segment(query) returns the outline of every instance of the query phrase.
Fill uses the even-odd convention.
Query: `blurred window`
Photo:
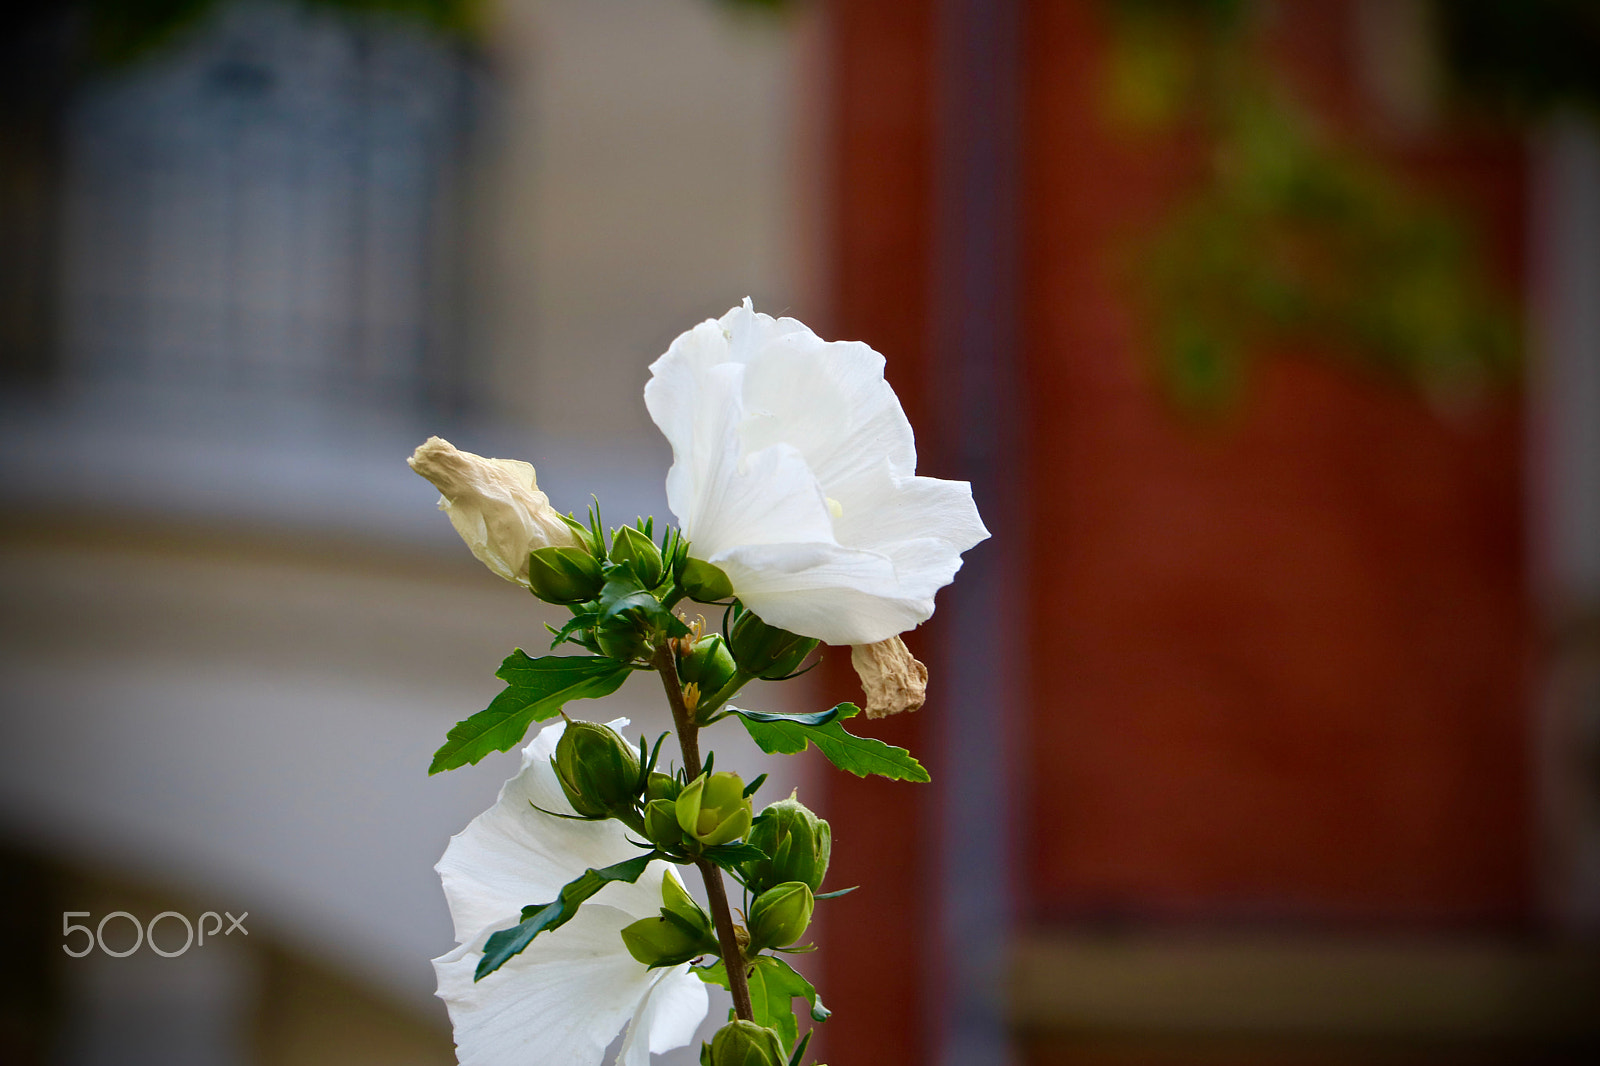
[[[458,179],[474,111],[475,72],[463,49],[411,23],[252,0],[224,5],[176,44],[86,85],[65,116],[58,374],[76,386],[145,389],[194,397],[248,393],[256,403],[282,398],[405,409],[457,405],[464,383],[457,275]]]

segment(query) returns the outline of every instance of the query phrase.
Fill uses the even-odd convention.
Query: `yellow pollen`
[[[825,497],[826,503],[832,517],[836,519],[842,518],[844,512],[841,503],[832,497]]]

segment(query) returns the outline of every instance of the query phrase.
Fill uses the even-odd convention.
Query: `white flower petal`
[[[761,359],[747,366],[744,392],[745,420],[739,429],[747,449],[754,450],[782,441],[797,448],[820,483],[832,486],[847,481],[859,470],[875,467],[886,460],[895,474],[909,477],[917,463],[912,430],[891,387],[883,378],[884,358],[862,343],[825,344],[806,331],[812,345],[794,344],[790,338],[768,345]],[[828,412],[829,418],[817,418],[818,412]]]
[[[568,923],[537,938],[533,945],[479,982],[472,979],[488,929],[474,941],[434,961],[441,996],[451,1016],[461,1066],[512,1066],[523,1063],[545,1063],[566,1066],[598,1066],[608,1045],[645,997],[655,976],[623,950],[618,931],[635,918],[606,905],[586,903]]]
[[[932,614],[933,599],[899,598],[878,594],[871,590],[841,584],[814,588],[761,590],[745,598],[745,602],[763,620],[792,632],[808,635],[832,645],[846,646],[858,635],[897,634],[913,628]]]
[[[810,540],[833,541],[833,520],[825,496],[796,448],[778,443],[754,453],[740,454],[735,445],[726,451],[726,472],[704,482],[694,506],[699,520],[694,534],[684,531],[710,558],[728,546]]]
[[[709,559],[722,547],[773,538],[786,530],[785,539],[810,538],[832,539],[832,521],[825,499],[802,455],[793,446],[781,445],[750,451],[743,447],[738,429],[745,416],[742,401],[744,368],[735,362],[711,363],[707,361],[727,354],[727,342],[712,322],[710,337],[701,328],[684,335],[654,366],[659,370],[646,389],[646,402],[659,423],[674,427],[668,434],[676,458],[667,480],[668,502],[685,533]],[[692,403],[699,414],[686,422],[676,415]]]
[[[823,341],[799,322],[755,313],[748,299],[717,322],[705,322],[679,337],[654,365],[645,392],[648,410],[673,447],[674,462],[667,479],[668,501],[690,543],[692,555],[723,567],[740,599],[766,622],[833,644],[874,644],[918,625],[933,612],[933,596],[959,569],[961,553],[987,537],[967,484],[914,476],[916,457],[911,428],[883,372],[883,358],[862,343]]]
[[[524,749],[521,769],[502,789],[497,803],[453,839],[438,865],[457,932],[458,948],[435,961],[440,994],[450,1011],[462,1066],[520,1066],[525,1063],[599,1066],[606,1048],[626,1022],[652,1050],[665,1050],[688,1041],[708,1010],[703,984],[684,967],[665,972],[649,970],[630,956],[619,934],[624,925],[660,912],[662,877],[674,876],[666,863],[652,863],[636,884],[607,884],[564,925],[539,936],[529,947],[479,983],[472,979],[490,933],[516,925],[523,905],[553,900],[561,887],[589,867],[607,866],[639,855],[620,823],[574,821],[539,812],[533,805],[559,813],[572,812],[549,762],[566,723],[547,725]],[[619,731],[629,723],[619,718],[608,725]]]
[[[655,973],[661,974],[652,985],[635,1013],[624,1039],[617,1061],[618,1066],[648,1066],[650,1053],[661,1053],[690,1043],[709,1008],[709,998],[704,982],[692,974],[687,964]]]
[[[896,477],[881,466],[845,483],[830,485],[828,494],[840,502],[840,514],[835,520],[836,535],[842,545],[884,545],[893,555],[893,546],[907,540],[931,539],[947,545],[955,556],[989,537],[972,501],[970,483],[923,477]],[[955,563],[935,588],[943,586],[959,566]]]
[[[645,387],[646,405],[653,419],[677,452],[689,459],[691,466],[697,464],[696,431],[701,425],[701,408],[696,402],[702,374],[719,364],[728,361],[728,338],[715,320],[707,320],[676,338],[667,352],[651,365],[652,378]],[[692,472],[685,470],[678,473],[686,476]]]
[[[705,982],[690,972],[686,965],[668,972],[668,977],[659,982],[650,994],[648,1026],[650,1052],[660,1054],[685,1045],[691,1041],[709,1010],[709,995]]]
[[[524,749],[521,770],[503,786],[496,803],[452,839],[435,870],[440,874],[459,943],[475,938],[482,929],[529,904],[553,901],[561,887],[590,868],[604,867],[639,855],[638,849],[627,842],[625,827],[618,821],[582,821],[542,815],[534,806],[562,814],[573,813],[549,762],[566,723],[558,722],[543,729]],[[665,864],[656,864],[633,885],[614,883],[604,887],[595,899],[626,909],[636,918],[654,915],[660,907],[660,877]],[[619,731],[628,724],[625,718],[608,724]]]

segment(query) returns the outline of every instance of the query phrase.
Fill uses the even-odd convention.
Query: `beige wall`
[[[61,993],[67,1014],[116,1021],[168,1009],[260,1023],[257,1062],[395,1062],[448,1057],[428,959],[450,947],[450,928],[434,865],[448,838],[488,804],[517,761],[511,754],[429,779],[426,760],[454,721],[482,707],[500,687],[492,672],[511,647],[543,648],[548,612],[474,563],[400,460],[427,428],[330,409],[322,421],[155,418],[127,426],[116,418],[37,419],[6,473],[13,503],[0,536],[0,746],[23,753],[0,779],[0,840],[43,867],[79,871],[100,889],[60,908],[126,909],[147,918],[172,898],[185,910],[250,910],[251,952],[164,960],[143,952],[108,968],[69,958]],[[476,186],[473,276],[490,344],[489,375],[502,423],[460,426],[463,447],[533,459],[556,504],[582,510],[588,491],[599,491],[611,523],[656,508],[668,452],[641,403],[647,366],[679,332],[751,295],[762,309],[814,317],[814,155],[799,106],[815,33],[805,20],[735,13],[715,0],[501,0],[489,43],[501,95],[496,141]],[[667,728],[658,690],[637,678],[593,714],[632,716],[636,728]],[[731,763],[756,768],[762,759],[740,729],[708,737]],[[806,773],[802,761],[773,761],[768,798],[786,793]],[[803,683],[751,696],[766,708],[799,710]]]
[[[0,540],[0,748],[15,754],[0,782],[0,835],[50,861],[91,874],[90,891],[68,893],[59,908],[102,915],[121,908],[145,921],[169,904],[194,918],[204,910],[248,912],[248,956],[226,958],[209,948],[166,960],[143,950],[125,959],[60,957],[60,914],[46,906],[47,955],[63,969],[68,1010],[104,1027],[153,1024],[153,1010],[172,1010],[172,1032],[283,1010],[298,1028],[274,1036],[286,1048],[318,1025],[359,1027],[389,1011],[437,1034],[444,1020],[428,959],[452,947],[451,926],[434,865],[450,837],[487,806],[517,765],[516,753],[491,755],[478,765],[429,778],[426,762],[453,722],[483,707],[502,686],[493,671],[514,646],[537,654],[549,645],[543,623],[564,616],[489,573],[460,548],[442,558],[367,545],[251,539],[153,529],[13,527]],[[642,675],[605,700],[571,705],[576,717],[632,719],[631,734],[671,729],[658,685]],[[805,762],[763,755],[729,722],[705,738],[732,765],[773,774],[762,795],[771,800],[804,783]],[[804,682],[751,691],[752,706],[785,711],[802,709]],[[289,961],[264,970],[263,948]],[[153,1042],[168,1039],[160,1027],[142,1032]],[[307,988],[343,988],[332,1000]],[[263,973],[278,982],[264,999]],[[70,1063],[109,1062],[86,1053]]]
[[[710,0],[502,0],[492,51],[506,92],[496,160],[485,184],[483,251],[489,269],[494,392],[505,413],[531,424],[544,436],[655,438],[639,398],[648,365],[678,333],[751,295],[762,309],[803,314],[813,303],[807,272],[815,251],[808,202],[813,164],[798,100],[812,35],[806,18],[737,12]]]

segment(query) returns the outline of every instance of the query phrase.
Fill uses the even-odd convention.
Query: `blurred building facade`
[[[85,1066],[450,1062],[454,1056],[427,960],[452,946],[434,861],[516,766],[510,755],[430,780],[426,761],[450,725],[495,694],[494,668],[513,646],[540,647],[548,614],[470,559],[404,459],[430,433],[484,454],[531,459],[556,504],[581,511],[593,491],[612,521],[665,511],[662,483],[669,456],[639,402],[647,366],[679,331],[751,294],[763,307],[804,307],[807,264],[795,169],[801,153],[797,34],[706,1],[524,0],[485,6],[475,33],[430,15],[474,6],[219,0],[188,20],[137,33],[112,65],[79,66],[103,12],[163,13],[117,2],[44,10],[9,24],[0,225],[18,252],[0,278],[4,309],[7,514],[0,557],[0,737],[20,758],[0,778],[0,881],[6,893],[0,1059]],[[63,922],[100,924],[110,951],[134,946],[132,925],[162,914],[160,947],[173,951],[205,911],[245,916],[242,929],[167,959],[145,944],[126,956],[64,954]],[[607,703],[643,730],[658,724],[650,693],[628,689]],[[793,767],[773,767],[775,788],[803,784]]]
[[[873,728],[924,758],[932,787],[825,776],[837,884],[865,886],[826,908],[818,987],[836,1011],[816,1045],[831,1063],[1580,1062],[1595,1049],[1600,858],[1600,139],[1581,108],[1508,119],[1460,106],[1442,87],[1453,23],[1415,0],[858,0],[786,4],[700,0],[502,0],[468,42],[426,24],[299,3],[226,2],[137,63],[83,82],[49,72],[61,25],[10,52],[0,228],[26,254],[0,266],[5,358],[3,738],[19,757],[0,779],[7,898],[0,1039],[36,1063],[448,1062],[448,1035],[425,962],[450,940],[432,861],[509,773],[509,757],[430,780],[422,767],[445,728],[493,694],[497,656],[538,639],[540,615],[469,560],[401,458],[430,432],[482,453],[531,458],[558,506],[661,515],[666,453],[638,400],[646,365],[680,330],[744,297],[884,351],[929,474],[970,480],[995,539],[977,549],[915,645],[935,677],[928,709]],[[185,960],[59,955],[61,912],[250,911],[249,932]],[[653,723],[649,694],[623,692],[617,711]],[[855,679],[830,659],[825,690],[853,692]]]

